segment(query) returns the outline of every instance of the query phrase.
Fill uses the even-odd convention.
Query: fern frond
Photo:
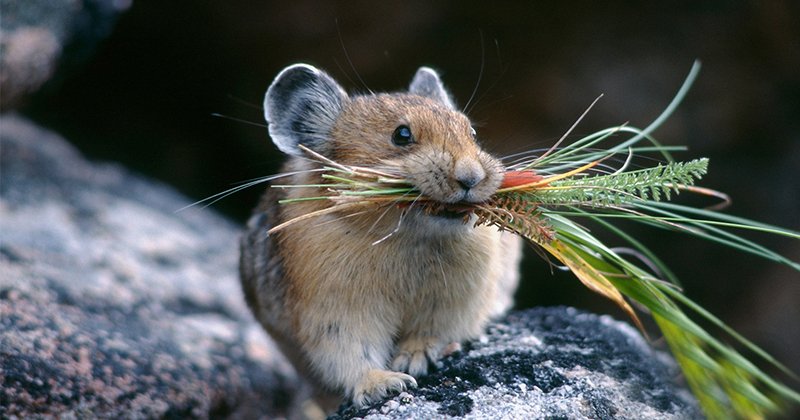
[[[672,198],[672,193],[678,194],[683,187],[692,185],[707,172],[708,159],[697,159],[687,162],[670,162],[664,165],[633,171],[578,178],[574,177],[552,182],[546,186],[531,192],[530,200],[540,203],[544,206],[573,205],[580,205],[594,207],[624,206],[636,201],[661,201],[662,197],[668,200]]]

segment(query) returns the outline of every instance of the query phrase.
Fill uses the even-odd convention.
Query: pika
[[[324,195],[321,190],[310,188],[268,189],[249,220],[241,242],[240,276],[246,300],[255,316],[294,365],[315,386],[317,398],[327,410],[335,407],[342,396],[359,406],[416,385],[415,377],[427,374],[447,349],[457,348],[462,341],[479,336],[488,321],[510,308],[517,283],[521,244],[518,236],[485,226],[475,226],[448,212],[432,213],[411,206],[358,214],[327,214],[291,225],[270,235],[268,229],[290,219],[329,207],[325,201],[302,201],[281,206],[277,200]],[[424,196],[444,204],[486,201],[502,182],[503,166],[480,147],[469,119],[457,109],[435,70],[423,66],[415,74],[407,92],[350,95],[328,74],[310,65],[298,64],[282,69],[265,93],[264,111],[271,139],[289,157],[282,170],[290,176],[281,180],[282,184],[310,185],[326,183],[317,170],[323,165],[312,160],[299,148],[300,144],[336,162],[403,174]]]

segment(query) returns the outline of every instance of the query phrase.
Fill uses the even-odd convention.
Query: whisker
[[[326,170],[323,168],[289,172],[269,176],[261,177],[246,181],[242,184],[221,192],[215,194],[185,206],[175,211],[174,213],[178,213],[187,209],[205,202],[205,205],[201,208],[206,208],[223,199],[231,195],[243,190],[262,183],[273,181],[273,180],[305,173],[316,172],[322,172]]]
[[[253,103],[233,95],[229,94],[227,96],[229,99],[234,101],[242,105],[246,106],[250,108],[256,109],[260,111],[263,111],[263,105],[259,103],[260,104]]]
[[[470,105],[475,97],[478,91],[481,81],[483,77],[485,66],[485,43],[484,39],[483,32],[479,30],[480,35],[481,57],[481,63],[480,67],[477,81],[473,90],[468,100],[465,105],[462,109],[462,113],[469,114]]]
[[[217,113],[211,113],[210,115],[213,117],[221,118],[230,120],[245,124],[259,127],[263,128],[267,128],[267,125],[262,123],[258,123],[251,121],[246,120]]]
[[[350,56],[346,47],[342,36],[341,29],[338,18],[335,19],[337,34],[341,47],[349,66],[362,86],[371,94],[374,95],[374,93],[369,87],[363,79],[360,74],[357,70]]]
[[[514,153],[500,157],[499,159],[502,161],[506,161],[507,159],[516,158],[518,159],[523,158],[528,158],[537,153],[540,153],[547,150],[543,148],[541,149],[532,149]]]
[[[374,222],[370,228],[368,229],[367,233],[372,233],[378,224],[392,208],[394,206],[387,206],[387,207]]]
[[[377,245],[386,240],[392,236],[399,231],[402,225],[402,223],[404,219],[404,215],[405,211],[402,211],[400,216],[398,219],[398,223],[394,230],[390,232],[390,233],[378,240],[372,243],[371,245]]]
[[[369,213],[373,210],[363,210],[358,212],[350,213],[346,214],[339,217],[324,221],[319,223],[314,226],[319,227],[324,226],[328,224],[333,223],[350,218],[351,218],[365,214]]]

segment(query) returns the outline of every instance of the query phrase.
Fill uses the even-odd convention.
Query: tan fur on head
[[[242,282],[246,297],[256,316],[281,345],[301,371],[320,387],[346,395],[359,405],[416,384],[412,376],[424,375],[448,346],[479,335],[488,320],[509,308],[516,285],[521,241],[515,236],[418,211],[405,212],[397,208],[357,215],[328,214],[304,223],[291,224],[274,236],[264,235],[269,227],[328,206],[324,201],[306,201],[280,207],[276,202],[280,198],[302,198],[321,194],[311,187],[268,192],[251,220],[242,244]],[[292,157],[284,168],[287,172],[300,171],[287,182],[298,185],[321,183],[318,173],[307,171],[319,165],[301,157],[300,143],[338,162],[393,172],[406,178],[425,195],[442,203],[483,202],[495,192],[502,179],[502,165],[478,146],[469,119],[457,110],[433,69],[420,68],[406,93],[349,97],[326,73],[307,65],[294,65],[282,71],[270,87],[265,98],[265,112],[275,144]]]
[[[434,100],[414,95],[383,95],[354,98],[346,103],[331,131],[332,138],[340,139],[330,152],[330,157],[341,163],[370,166],[378,169],[401,174],[409,179],[423,194],[441,202],[454,203],[459,201],[476,202],[486,201],[496,190],[502,179],[502,168],[497,160],[481,150],[474,138],[474,131],[468,119],[463,115]],[[415,142],[402,148],[391,144],[392,133],[398,126],[407,126],[413,134]]]

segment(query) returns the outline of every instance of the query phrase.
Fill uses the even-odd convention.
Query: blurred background
[[[290,2],[137,0],[119,19],[111,35],[80,65],[70,65],[42,90],[19,107],[21,113],[62,134],[93,160],[114,161],[173,186],[197,201],[249,179],[277,172],[282,158],[268,139],[261,108],[264,91],[280,68],[299,61],[322,67],[352,92],[404,90],[419,65],[436,67],[461,106],[474,96],[468,111],[486,148],[499,155],[552,145],[600,93],[605,95],[574,132],[574,138],[623,122],[642,127],[658,116],[676,92],[696,58],[702,60],[703,70],[681,107],[655,135],[665,144],[689,146],[677,159],[711,158],[710,172],[702,184],[731,194],[733,203],[726,212],[797,230],[800,224],[800,3],[791,1],[725,1],[652,3],[579,1],[537,5],[530,2],[443,1],[331,1],[294,0]],[[634,226],[625,226],[663,258],[682,280],[687,294],[800,373],[800,280],[796,271],[700,240]],[[569,274],[555,273],[533,252],[528,253],[517,306],[568,305],[625,318],[614,307],[587,290]],[[252,187],[211,206],[242,224],[263,189]],[[745,235],[798,261],[800,257],[800,241],[764,235]]]

